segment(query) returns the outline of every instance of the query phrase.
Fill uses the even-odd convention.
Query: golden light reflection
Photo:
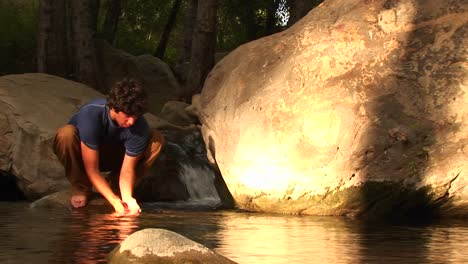
[[[341,125],[341,120],[335,111],[317,111],[317,113],[309,115],[307,118],[304,118],[302,129],[303,136],[306,136],[309,142],[308,143],[318,147],[327,147],[331,145],[337,145],[338,138],[340,133]]]
[[[306,193],[320,194],[325,192],[325,187],[333,188],[337,181],[336,177],[342,173],[334,171],[335,167],[329,163],[337,161],[337,147],[343,136],[343,126],[351,126],[355,118],[345,106],[337,106],[330,111],[323,111],[323,102],[318,102],[310,109],[303,111],[296,111],[297,106],[303,102],[298,100],[297,104],[281,109],[282,103],[277,104],[278,109],[271,111],[271,118],[282,113],[286,116],[292,116],[296,121],[291,123],[289,118],[282,118],[278,116],[277,121],[270,126],[263,126],[253,121],[248,123],[243,129],[236,147],[229,171],[222,171],[226,176],[226,183],[233,194],[240,193],[255,196],[265,192],[272,198],[282,198],[286,195],[291,198],[301,197]]]
[[[96,263],[96,260],[102,258],[103,252],[101,251],[106,251],[105,254],[109,253],[113,248],[123,242],[129,235],[138,230],[139,226],[138,217],[129,215],[120,216],[114,213],[101,214],[93,213],[89,213],[82,211],[73,211],[71,214],[71,218],[70,231],[75,237],[73,245],[75,248],[72,259],[78,259],[82,264],[91,263]],[[106,244],[106,248],[101,247]]]
[[[241,175],[239,177],[239,181],[245,185],[245,186],[254,190],[271,191],[279,191],[284,190],[288,187],[290,170],[286,167],[277,165],[267,161],[264,162],[258,161],[255,164],[251,163],[242,168],[238,168],[243,172],[233,172],[237,175]]]
[[[286,258],[288,263],[336,263],[338,259],[340,263],[358,263],[357,258],[360,247],[352,246],[359,237],[341,220],[334,218],[327,218],[322,221],[310,221],[310,219],[299,217],[285,217],[258,215],[251,214],[251,216],[239,217],[224,217],[220,223],[223,228],[219,233],[220,245],[215,251],[239,263],[285,263]]]

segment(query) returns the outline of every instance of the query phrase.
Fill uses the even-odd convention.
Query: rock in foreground
[[[162,229],[155,229],[151,228],[138,231],[132,234],[110,253],[109,258],[109,264],[139,263],[163,263],[167,264],[190,263],[217,263],[221,264],[226,263],[236,263],[195,242],[190,240],[185,237],[174,232]]]

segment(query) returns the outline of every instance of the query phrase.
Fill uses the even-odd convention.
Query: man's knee
[[[65,125],[57,130],[56,137],[57,140],[60,141],[70,141],[75,139],[77,135],[77,130],[75,126],[71,125]]]
[[[148,165],[152,164],[153,160],[154,161],[161,151],[163,146],[164,146],[165,142],[164,136],[159,131],[155,130],[153,130],[151,139],[146,151],[145,157],[147,164]]]
[[[55,137],[53,147],[56,154],[58,153],[56,152],[62,152],[66,149],[69,149],[71,146],[75,146],[78,142],[79,144],[79,139],[78,132],[75,126],[71,125],[66,125],[58,129]]]
[[[163,134],[156,130],[153,130],[152,133],[151,144],[156,144],[162,146],[165,144],[165,140]]]

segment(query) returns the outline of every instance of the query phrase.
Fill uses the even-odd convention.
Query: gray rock
[[[180,126],[187,126],[199,124],[197,119],[196,116],[191,115],[186,109],[191,106],[185,102],[177,101],[169,101],[165,103],[161,111],[158,115],[161,118],[175,125]]]
[[[138,231],[129,236],[117,247],[109,254],[109,263],[113,264],[128,263],[175,263],[221,263],[236,263],[218,254],[202,245],[174,232],[162,229],[151,228]]]
[[[35,209],[60,208],[71,210],[73,209],[70,203],[71,194],[71,190],[67,189],[53,193],[49,195],[45,196],[30,203],[29,207]],[[94,193],[88,197],[87,207],[105,207],[113,212],[114,208],[108,203],[108,201],[97,193]]]
[[[149,108],[149,112],[157,115],[167,101],[190,97],[190,93],[180,86],[169,66],[164,62],[158,58],[147,54],[146,55],[134,56],[121,50],[115,49],[104,41],[98,41],[96,45],[99,56],[99,61],[101,61],[101,69],[103,82],[107,91],[117,81],[124,77],[129,77],[138,79],[144,84],[148,92],[151,103]]]
[[[68,185],[62,165],[58,161],[52,149],[52,143],[56,129],[67,123],[72,114],[85,102],[91,99],[102,95],[84,85],[58,77],[44,74],[24,74],[20,75],[8,75],[0,77],[0,120],[2,120],[0,127],[0,141],[4,147],[0,148],[0,170],[8,171],[17,177],[19,186],[27,198],[37,198],[63,189]]]

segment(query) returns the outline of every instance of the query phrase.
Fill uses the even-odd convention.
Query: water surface
[[[174,231],[204,245],[225,256],[239,263],[253,264],[258,263],[454,263],[468,263],[468,224],[463,221],[442,222],[420,225],[394,225],[379,223],[365,223],[347,218],[281,215],[250,213],[234,211],[211,211],[207,209],[185,204],[142,204],[143,212],[139,217],[117,217],[107,208],[87,208],[83,210],[68,211],[63,209],[29,209],[26,203],[2,202],[0,206],[0,263],[107,263],[106,258],[109,252],[135,231],[146,228],[162,228]]]

